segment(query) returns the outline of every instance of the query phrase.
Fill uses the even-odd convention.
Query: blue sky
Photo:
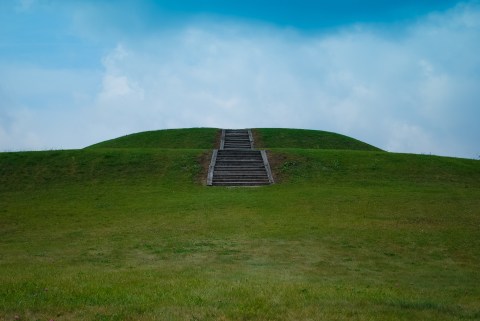
[[[183,127],[289,127],[328,130],[352,136],[392,152],[422,153],[474,158],[480,157],[480,126],[476,125],[480,117],[480,1],[285,1],[222,1],[218,0],[146,1],[2,0],[0,4],[0,151],[63,148],[80,148],[96,142],[139,131]]]

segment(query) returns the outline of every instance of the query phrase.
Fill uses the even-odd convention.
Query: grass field
[[[298,148],[271,148],[272,167],[280,184],[258,188],[225,188],[204,186],[204,163],[208,156],[207,142],[214,146],[216,131],[209,129],[183,130],[183,148],[147,143],[131,144],[124,136],[123,147],[112,145],[81,150],[9,153],[0,153],[0,320],[375,320],[480,320],[480,161],[422,155],[396,154],[375,150],[342,150],[338,143],[335,150],[315,146]],[[296,135],[284,130],[276,130],[285,136]],[[145,135],[162,136],[162,131]]]

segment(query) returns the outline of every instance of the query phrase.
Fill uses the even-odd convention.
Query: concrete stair
[[[220,186],[255,186],[272,184],[273,180],[265,151],[252,149],[253,145],[252,135],[250,130],[222,130],[221,150],[214,150],[207,180],[207,185]]]
[[[222,130],[222,135],[221,148],[222,150],[239,149],[253,149],[253,140],[251,136],[251,132],[248,130]]]

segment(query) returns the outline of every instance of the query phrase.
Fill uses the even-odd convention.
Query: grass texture
[[[422,155],[396,154],[379,151],[326,150],[314,148],[271,148],[270,157],[278,183],[271,186],[252,188],[207,187],[201,183],[205,175],[201,160],[208,159],[208,149],[124,148],[97,148],[78,150],[10,153],[0,153],[0,320],[375,320],[480,320],[480,161]],[[208,139],[194,133],[196,147],[214,139],[215,130]]]
[[[258,148],[294,148],[313,149],[358,150],[381,151],[378,148],[350,137],[335,133],[324,131],[315,130],[295,129],[261,128],[253,129],[255,140],[255,146]]]
[[[157,148],[180,149],[210,149],[214,147],[217,133],[220,130],[212,128],[191,128],[187,130],[183,129],[175,129],[151,131],[137,133],[128,135],[99,143],[88,147],[89,148]]]

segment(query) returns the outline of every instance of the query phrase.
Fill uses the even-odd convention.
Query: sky
[[[82,148],[101,141],[140,131],[174,128],[203,127],[234,128],[275,127],[326,130],[350,136],[391,152],[429,154],[480,159],[480,1],[406,0],[402,1],[358,0],[254,0],[231,1],[217,0],[117,0],[0,0],[0,151],[8,151]]]

